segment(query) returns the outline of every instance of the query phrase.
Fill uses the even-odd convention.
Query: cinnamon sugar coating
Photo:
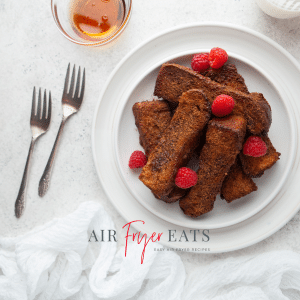
[[[246,120],[241,116],[232,115],[226,118],[213,119],[209,122],[206,137],[206,142],[200,154],[198,177],[198,182],[179,203],[181,208],[186,215],[193,217],[197,217],[209,212],[213,209],[216,197],[220,191],[223,181],[229,170],[234,163],[238,154],[241,150],[246,130]]]
[[[213,81],[210,79],[186,67],[176,64],[164,63],[159,72],[156,82],[154,94],[159,97],[172,102],[177,102],[180,95],[185,91],[195,88],[201,89],[211,103],[212,103],[217,96],[221,94],[225,94],[231,96],[235,101],[235,106],[233,112],[236,115],[245,115],[247,122],[247,129],[253,134],[260,134],[268,131],[271,124],[270,115],[270,107],[261,101],[256,101],[251,94],[246,94],[238,91],[229,86],[225,86]]]
[[[244,173],[243,169],[239,160],[237,159],[230,169],[228,174],[225,178],[222,185],[221,190],[221,198],[226,200],[226,202],[230,203],[235,200],[245,196],[257,190],[257,186],[251,178],[251,177]]]
[[[251,177],[257,178],[262,176],[266,170],[271,168],[279,159],[281,154],[278,152],[276,150],[268,136],[260,136],[267,146],[267,152],[264,156],[258,157],[254,157],[245,155],[241,152],[239,156],[241,161],[244,172]]]
[[[156,196],[162,199],[171,193],[175,186],[175,177],[177,172],[181,167],[185,166],[190,159],[193,152],[196,147],[203,129],[207,123],[210,117],[210,106],[208,101],[204,94],[200,90],[194,89],[183,93],[179,99],[179,104],[172,119],[170,124],[163,133],[157,147],[151,152],[146,165],[143,169],[139,178]]]
[[[139,138],[141,146],[143,147],[147,156],[151,153],[158,143],[164,131],[170,123],[172,118],[170,109],[167,101],[154,100],[152,101],[146,101],[135,103],[132,109],[135,119],[135,123],[138,129],[139,133]]]

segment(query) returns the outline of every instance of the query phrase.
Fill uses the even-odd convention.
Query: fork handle
[[[60,138],[60,137],[62,133],[65,122],[65,119],[63,119],[60,126],[56,139],[49,158],[43,174],[40,180],[39,185],[38,193],[40,197],[43,197],[46,193],[49,187],[52,170],[55,156]]]
[[[17,218],[20,218],[22,215],[24,211],[25,207],[25,195],[27,183],[28,173],[29,168],[35,142],[35,139],[32,139],[31,142],[27,159],[25,167],[21,184],[17,198],[15,204],[15,214]]]

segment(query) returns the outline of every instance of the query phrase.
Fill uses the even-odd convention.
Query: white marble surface
[[[187,1],[171,0],[133,1],[133,12],[128,27],[115,43],[102,47],[92,48],[75,45],[64,38],[58,31],[52,17],[49,0],[38,0],[8,1],[0,0],[1,39],[0,56],[1,65],[0,76],[0,97],[1,101],[0,124],[0,204],[0,236],[15,236],[23,233],[56,217],[61,217],[75,210],[82,201],[93,200],[101,202],[113,218],[117,228],[121,228],[126,223],[106,198],[99,184],[93,161],[91,147],[91,127],[95,106],[107,78],[117,64],[126,54],[140,43],[163,30],[182,24],[205,21],[221,21],[245,26],[268,36],[286,49],[300,62],[300,18],[285,20],[277,20],[262,13],[254,1],[246,0],[230,0],[226,1],[216,0],[207,1],[191,0]],[[62,117],[61,106],[61,96],[66,68],[69,62],[85,67],[87,71],[86,93],[83,106],[78,114],[67,123],[56,160],[50,189],[44,198],[39,198],[37,191],[38,183],[48,158]],[[18,191],[29,147],[31,135],[29,124],[32,90],[33,86],[50,89],[53,96],[53,116],[49,132],[40,139],[36,145],[31,168],[27,196],[26,214],[18,221],[14,216],[14,204]],[[246,254],[256,254],[276,249],[288,249],[300,252],[300,212],[286,226],[266,240],[246,249],[224,254],[201,254],[179,253],[186,267],[188,273],[197,265],[209,263],[213,260],[231,256],[240,256]]]

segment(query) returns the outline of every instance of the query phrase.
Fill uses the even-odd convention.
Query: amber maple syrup
[[[70,15],[72,26],[75,32],[82,38],[93,41],[102,40],[107,38],[117,32],[122,23],[124,19],[125,11],[125,5],[124,0],[73,0],[71,6],[70,11]]]

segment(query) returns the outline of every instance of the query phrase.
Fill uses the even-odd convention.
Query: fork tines
[[[70,97],[74,99],[78,104],[79,106],[81,105],[84,94],[85,84],[85,67],[83,71],[82,82],[81,81],[81,69],[79,65],[77,76],[75,91],[74,93],[75,79],[75,66],[74,64],[73,68],[70,85],[69,87],[70,66],[70,62],[67,69],[67,75],[66,73],[64,88],[63,93],[63,97]]]
[[[33,96],[31,114],[31,125],[36,125],[37,121],[38,122],[40,127],[41,125],[41,121],[43,124],[43,128],[45,131],[48,127],[50,123],[51,117],[52,104],[51,97],[51,93],[49,90],[49,99],[47,102],[47,97],[46,90],[45,88],[44,93],[43,102],[42,99],[42,95],[41,88],[39,88],[38,98],[37,105],[36,102],[36,89],[34,86],[33,92]]]

